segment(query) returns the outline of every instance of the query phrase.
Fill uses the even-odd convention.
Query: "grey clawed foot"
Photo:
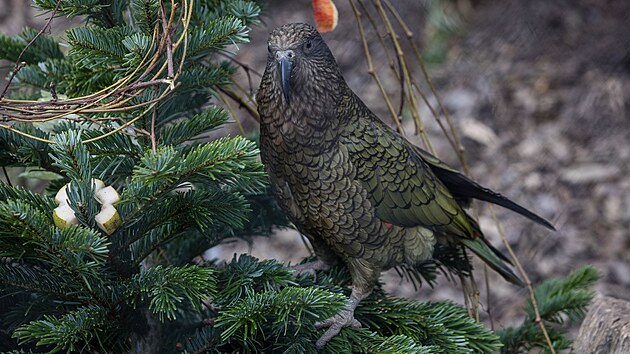
[[[316,329],[328,328],[324,334],[320,337],[316,343],[316,347],[319,351],[324,348],[326,344],[344,328],[347,327],[359,328],[361,325],[359,321],[354,318],[354,311],[347,309],[341,311],[334,316],[330,318],[323,321],[317,322],[314,324]]]

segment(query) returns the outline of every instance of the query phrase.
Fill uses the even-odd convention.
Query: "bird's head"
[[[270,34],[268,42],[268,57],[267,68],[278,81],[281,90],[286,102],[290,100],[292,93],[296,91],[323,90],[329,85],[335,82],[340,75],[334,58],[328,47],[316,29],[308,24],[300,23],[290,23],[277,28]],[[308,94],[316,94],[319,92],[304,92]]]

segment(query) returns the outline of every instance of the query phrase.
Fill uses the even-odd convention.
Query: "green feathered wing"
[[[501,274],[507,280],[516,284],[523,284],[506,264],[510,261],[487,242],[475,221],[465,212],[460,204],[472,197],[462,194],[454,195],[433,170],[438,168],[449,173],[457,173],[438,159],[413,145],[396,133],[375,117],[357,119],[359,126],[351,125],[342,131],[340,142],[348,149],[351,161],[357,172],[356,176],[368,193],[370,200],[376,211],[376,216],[384,222],[405,227],[423,226],[434,231],[439,236],[444,236],[451,242],[462,243],[481,258],[492,268]]]

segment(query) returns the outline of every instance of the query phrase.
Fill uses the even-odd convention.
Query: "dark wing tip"
[[[535,214],[533,214],[536,218],[536,219],[532,221],[536,221],[539,224],[553,231],[557,231],[554,225],[550,222],[543,218]]]
[[[502,206],[515,212],[538,224],[547,228],[553,231],[557,231],[553,224],[548,221],[540,216],[520,205],[493,191],[488,191],[496,198],[491,198],[485,199],[486,201]],[[478,199],[484,200],[483,197]]]

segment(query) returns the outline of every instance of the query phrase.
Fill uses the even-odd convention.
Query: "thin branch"
[[[402,117],[404,107],[405,97],[405,81],[401,80],[402,70],[402,64],[399,56],[396,57],[396,61],[391,57],[389,47],[384,40],[384,36],[380,35],[379,30],[379,26],[376,25],[376,22],[362,1],[359,0],[358,3],[363,11],[368,20],[371,25],[374,32],[378,34],[374,37],[376,37],[381,45],[386,56],[389,66],[400,85],[400,101],[399,110],[397,116]]]
[[[490,289],[488,266],[484,264],[484,277],[486,292],[486,298],[487,296],[486,302],[487,304],[486,311],[488,315],[490,322],[490,327],[495,332],[495,328],[494,317],[492,313],[492,293]]]
[[[260,117],[256,109],[248,103],[240,96],[236,93],[224,87],[218,86],[219,91],[238,103],[239,103],[239,108],[242,108],[248,111],[248,112],[256,121],[260,122]]]
[[[362,14],[364,14],[367,18],[372,27],[373,31],[377,34],[376,37],[384,50],[389,66],[392,70],[397,79],[400,80],[400,72],[396,71],[395,61],[394,60],[387,49],[389,48],[385,42],[384,37],[386,36],[381,35],[379,31],[379,26],[377,25],[375,20],[370,13],[362,1],[359,0],[358,3],[363,11]]]
[[[382,5],[380,0],[373,0],[373,3],[382,20],[385,25],[386,30],[395,48],[396,54],[399,58],[402,65],[402,77],[404,78],[407,87],[412,87],[410,73],[408,67],[407,61],[405,57],[397,35]],[[411,107],[410,111],[414,119],[417,131],[420,135],[427,149],[431,152],[435,154],[435,151],[426,133],[423,121],[419,114],[419,108],[415,96],[409,93],[406,97]]]
[[[49,18],[43,27],[29,42],[22,50],[18,56],[14,69],[10,77],[8,82],[3,91],[0,95],[0,100],[3,99],[17,72],[26,65],[26,62],[22,62],[21,59],[23,55],[26,51],[39,37],[42,34],[49,29],[51,23],[53,18],[54,18],[57,11],[62,0],[58,0],[54,10]]]
[[[3,90],[2,94],[0,95],[0,99],[1,101],[4,97],[8,89],[17,73],[24,67],[25,67],[27,63],[25,62],[20,62],[15,64],[15,66],[7,83]],[[21,53],[20,56],[21,58]]]
[[[151,143],[153,153],[156,154],[157,152],[157,144],[155,130],[157,111],[157,106],[152,107],[151,122],[151,131],[149,135]],[[154,90],[154,94],[158,94],[156,90]]]
[[[240,134],[244,137],[245,133],[243,126],[237,116],[235,112],[232,108],[229,102],[224,95],[219,92],[219,98],[224,104],[236,123],[239,129]]]
[[[396,125],[399,133],[404,136],[405,134],[403,129],[399,118],[395,111],[391,102],[379,78],[374,69],[372,59],[363,26],[361,18],[362,18],[362,13],[358,9],[355,4],[354,0],[350,0],[351,5],[357,22],[359,33],[361,38],[365,56],[367,61],[368,69],[367,68],[368,73],[372,76],[376,83],[386,103],[388,109],[392,118]]]
[[[10,105],[0,105],[0,111],[5,110],[21,112],[29,115],[26,116],[12,115],[5,113],[7,117],[15,120],[22,121],[42,122],[59,118],[62,118],[67,115],[81,112],[88,113],[95,113],[107,111],[107,112],[119,110],[123,111],[138,108],[150,103],[151,101],[135,105],[116,108],[121,102],[125,102],[139,94],[138,92],[131,95],[127,94],[128,92],[147,87],[165,84],[172,86],[172,80],[166,79],[161,79],[137,83],[116,90],[114,94],[119,96],[109,103],[96,109],[87,109],[81,105],[89,103],[87,100],[83,101],[74,101],[71,105],[66,101],[32,102],[20,103],[13,103]],[[50,114],[43,113],[50,110],[58,111]],[[79,106],[75,108],[69,108],[73,106]],[[127,95],[127,98],[122,98]]]
[[[137,117],[131,120],[117,128],[116,129],[97,137],[85,140],[84,143],[88,143],[102,139],[106,137],[114,134],[126,128],[131,125],[136,121],[143,117],[148,111],[154,107],[154,105],[161,101],[165,97],[173,90],[166,90],[157,98],[151,101],[150,107],[146,110],[138,115]]]
[[[400,80],[400,78],[399,77],[400,87],[400,104],[398,114],[400,116],[402,116],[404,107],[404,105],[405,99],[404,101],[405,93],[405,80]],[[403,71],[402,67],[403,65],[401,61],[401,58],[397,56],[397,61],[399,68],[399,72]],[[413,94],[411,91],[409,94]]]
[[[493,219],[497,227],[497,230],[503,243],[508,251],[518,271],[525,281],[529,294],[535,316],[534,322],[539,326],[544,336],[551,354],[557,354],[554,348],[541,316],[535,295],[532,283],[508,241],[503,229],[492,206],[490,204],[489,208]]]
[[[239,66],[243,68],[246,72],[250,73],[250,72],[254,74],[259,77],[262,77],[262,74],[258,71],[246,63],[240,61],[233,56],[229,55],[228,54],[223,52],[219,52],[218,54],[235,63]]]
[[[465,151],[450,116],[444,106],[442,101],[429,76],[422,56],[413,38],[413,33],[402,18],[398,12],[389,0],[383,0],[389,10],[394,16],[402,28],[413,51],[424,78],[436,100],[440,109],[446,120],[450,130],[453,140],[451,141],[448,132],[444,129],[439,117],[424,95],[423,98],[447,138],[455,150],[459,160],[466,174],[469,174],[469,169],[464,157],[464,153]]]
[[[232,87],[236,87],[236,89],[243,95],[240,97],[243,97],[245,102],[253,103],[252,104],[255,108],[256,106],[256,101],[254,97],[254,88],[251,86],[249,86],[249,90],[246,89],[236,81],[235,81],[229,86]]]
[[[172,6],[169,20],[167,23],[166,15],[164,7],[164,3],[160,0],[160,10],[164,35],[166,39],[166,50],[167,54],[168,76],[170,78],[174,77],[173,53],[172,49],[171,27],[170,29],[169,23],[171,23],[174,15],[175,10],[172,2],[171,1]]]
[[[462,275],[460,273],[459,278],[462,287],[462,291],[464,296],[464,305],[467,311],[469,317],[474,318],[474,316],[472,310],[473,309],[470,296],[469,297],[470,292],[466,278]]]
[[[0,124],[0,128],[6,129],[13,132],[31,139],[50,144],[53,144],[54,142],[50,140],[43,138],[38,137],[21,131],[10,126],[6,125]]]
[[[10,179],[10,177],[6,168],[6,166],[2,166],[3,172],[8,185],[11,187],[13,187],[13,185]]]

